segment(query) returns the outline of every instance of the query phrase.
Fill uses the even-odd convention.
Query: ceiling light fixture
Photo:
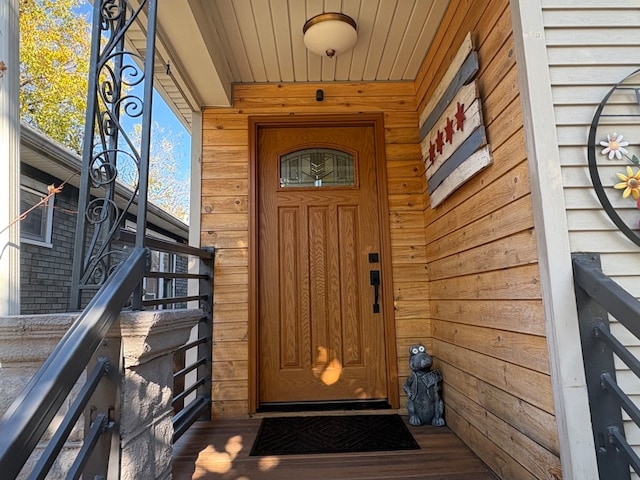
[[[311,52],[321,56],[325,55],[330,58],[337,54],[340,54],[347,51],[353,47],[357,39],[356,22],[350,17],[341,13],[323,13],[313,17],[306,22],[303,28],[304,40],[305,45]]]

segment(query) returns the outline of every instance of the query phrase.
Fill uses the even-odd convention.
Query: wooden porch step
[[[320,480],[356,479],[361,480],[410,479],[466,480],[495,480],[496,478],[482,461],[447,427],[408,426],[422,449],[400,451],[338,454],[292,455],[266,457],[248,456],[257,433],[261,419],[229,419],[197,423],[174,445],[173,462],[173,480],[249,479],[254,480],[285,480],[289,479]]]

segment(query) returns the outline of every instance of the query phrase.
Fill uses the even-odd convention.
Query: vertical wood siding
[[[448,63],[469,31],[474,32],[480,67],[477,77],[483,104],[484,120],[493,154],[493,164],[470,180],[437,208],[431,209],[426,192],[424,215],[433,348],[437,365],[443,373],[446,419],[451,428],[502,478],[560,478],[561,472],[536,247],[522,116],[518,90],[509,0],[473,1],[452,1],[416,81],[418,111],[422,110],[448,67]]]
[[[603,271],[636,297],[640,297],[640,249],[619,232],[602,208],[595,194],[587,168],[587,136],[596,108],[611,88],[628,75],[640,67],[640,2],[636,0],[604,0],[584,2],[569,0],[542,0],[543,16],[561,164],[571,252],[600,252]],[[623,363],[616,362],[619,369],[618,378],[622,387],[638,404],[640,396],[637,379],[630,374]],[[614,198],[613,203],[620,215],[631,223],[640,219],[640,215],[633,202]],[[619,130],[631,144],[628,150],[637,154],[640,141],[640,127],[631,125]],[[615,171],[623,172],[629,161],[612,161],[611,175],[607,177],[607,171],[600,172],[604,186],[616,184]],[[638,342],[619,325],[614,324],[611,329],[625,345],[639,351]],[[626,436],[640,453],[640,429],[625,421]]]
[[[248,411],[248,180],[249,148],[248,115],[317,114],[371,112],[384,112],[384,118],[392,258],[394,285],[395,316],[400,386],[408,374],[408,346],[421,341],[431,350],[425,243],[423,217],[424,166],[421,159],[414,83],[408,82],[370,83],[247,85],[234,86],[234,109],[206,109],[203,115],[202,211],[201,245],[217,247],[214,300],[214,417],[245,416]],[[316,102],[315,93],[318,88],[324,89],[324,102]]]

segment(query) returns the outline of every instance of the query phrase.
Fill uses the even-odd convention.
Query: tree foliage
[[[90,59],[91,30],[90,19],[78,13],[79,7],[87,0],[20,0],[20,99],[21,119],[57,142],[80,153],[83,143]],[[152,129],[150,169],[148,197],[152,202],[180,219],[187,221],[189,208],[189,176],[181,167],[185,160],[178,153],[178,147],[181,143],[181,137],[163,128],[156,122]],[[127,158],[118,158],[119,179],[133,188],[137,183],[137,166],[125,164]],[[132,125],[133,132],[129,133],[139,151],[140,145],[140,125]]]
[[[162,127],[154,122],[150,151],[151,159],[150,163],[148,196],[152,202],[188,224],[189,205],[190,179],[187,172],[181,169],[181,162],[175,147],[181,142],[173,132],[167,131]]]
[[[28,123],[60,143],[80,153],[84,130],[91,36],[89,20],[73,11],[79,4],[81,0],[20,0],[20,107],[22,120]]]
[[[189,184],[190,180],[188,172],[181,168],[185,161],[175,147],[181,143],[180,135],[174,133],[170,129],[166,129],[155,121],[152,126],[150,152],[150,158],[148,192],[148,197],[150,201],[159,207],[167,211],[180,220],[188,222],[189,206]],[[131,163],[118,165],[120,177],[130,187],[135,188],[138,181],[137,167]],[[134,125],[132,140],[138,150],[141,143],[141,125]]]

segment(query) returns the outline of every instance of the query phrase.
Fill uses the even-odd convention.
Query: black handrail
[[[640,339],[640,302],[612,279],[606,275],[597,267],[583,258],[577,257],[574,260],[574,272],[576,284],[580,286],[589,296],[597,301],[599,305],[612,315],[633,334]]]
[[[25,388],[8,409],[0,423],[0,472],[7,478],[13,478],[17,476],[79,377],[84,371],[88,363],[147,269],[149,252],[146,248],[134,248],[127,261],[120,264],[93,298]]]
[[[100,358],[88,378],[60,426],[56,431],[39,460],[31,474],[31,479],[36,480],[44,480],[68,438],[73,428],[100,382],[107,373],[111,366],[108,359],[104,358]]]
[[[599,475],[600,479],[623,480],[630,479],[630,467],[640,475],[640,459],[626,439],[622,417],[622,408],[626,411],[636,425],[640,425],[640,412],[628,396],[619,386],[616,380],[616,371],[614,361],[614,353],[627,364],[636,377],[640,371],[640,363],[615,337],[609,330],[609,314],[613,317],[631,333],[640,339],[640,302],[622,287],[601,271],[598,254],[573,254],[573,269],[581,342]]]
[[[15,478],[21,470],[44,433],[105,337],[107,332],[136,288],[148,273],[151,253],[148,248],[133,248],[126,261],[122,262],[96,294],[0,421],[0,469],[3,477]],[[198,325],[198,338],[179,348],[176,353],[181,355],[190,350],[196,350],[196,360],[174,373],[174,382],[191,372],[197,372],[196,381],[187,388],[174,388],[174,404],[182,402],[189,394],[195,394],[195,399],[183,407],[177,408],[173,421],[175,442],[197,419],[210,418],[213,274],[214,249],[203,249],[161,241],[149,242],[167,252],[176,253],[175,246],[183,254],[198,257],[201,262],[200,274],[185,274],[184,278],[194,278],[200,280],[200,295],[169,298],[166,303],[198,299],[204,314]],[[91,372],[60,426],[55,433],[31,474],[30,479],[45,478],[73,428],[100,382],[112,367],[107,359],[99,358],[95,369]],[[79,478],[100,435],[116,425],[109,412],[100,412],[96,416],[76,460],[68,473],[69,478]]]

